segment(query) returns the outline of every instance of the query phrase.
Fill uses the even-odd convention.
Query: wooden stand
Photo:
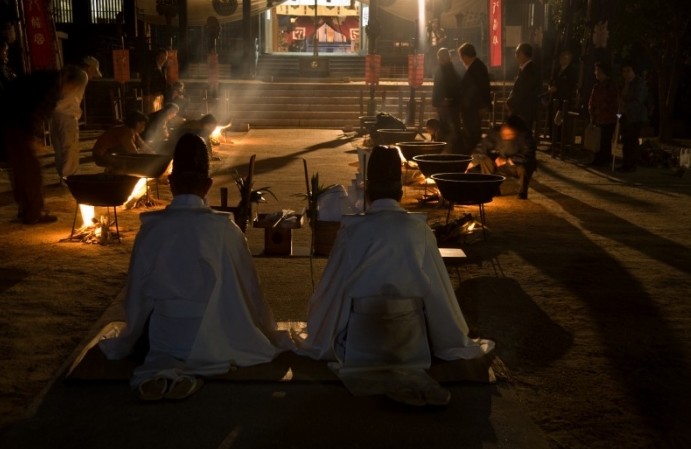
[[[259,214],[252,225],[257,228],[264,228],[264,255],[292,255],[292,231],[302,226],[303,219],[304,215],[300,215],[299,219],[289,224],[281,220],[277,223],[266,219],[269,214]]]

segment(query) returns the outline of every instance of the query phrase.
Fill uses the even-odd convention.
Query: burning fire
[[[147,178],[140,178],[133,189],[132,193],[130,195],[127,200],[124,204],[126,209],[132,208],[137,201],[141,198],[147,194]]]
[[[214,144],[219,144],[222,137],[223,143],[227,143],[227,139],[226,139],[224,131],[231,127],[233,123],[229,122],[228,124],[221,126],[217,126],[214,130],[209,137],[210,141]]]
[[[95,213],[95,207],[88,205],[80,204],[79,206],[82,219],[82,228],[86,228],[94,225],[94,221]]]

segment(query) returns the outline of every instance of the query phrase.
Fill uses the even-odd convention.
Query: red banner
[[[365,69],[365,83],[368,85],[378,85],[381,71],[381,55],[366,54]]]
[[[173,83],[179,80],[179,68],[177,54],[177,50],[167,50],[167,56],[168,58],[166,64],[166,78],[169,83]]]
[[[114,79],[120,83],[124,83],[130,80],[129,49],[122,49],[120,50],[113,50],[113,59]]]
[[[410,87],[416,88],[422,86],[424,79],[424,54],[409,54],[408,57],[408,82]]]
[[[49,5],[49,0],[22,0],[28,45],[29,58],[30,62],[31,70],[52,69],[57,69],[57,63],[56,38],[51,16],[48,9]]]
[[[489,0],[489,5],[488,7],[489,15],[490,60],[490,67],[500,67],[502,64],[502,57],[503,41],[502,31],[503,27],[502,20],[502,0]]]

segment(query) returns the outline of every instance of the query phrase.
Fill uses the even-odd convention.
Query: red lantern
[[[365,61],[365,83],[369,85],[378,85],[381,71],[381,55],[375,55],[367,54]]]
[[[129,49],[122,49],[120,50],[113,50],[113,59],[114,79],[119,82],[123,84],[130,80],[129,53]]]
[[[408,82],[410,87],[415,88],[422,86],[424,79],[424,54],[409,54],[408,57]]]
[[[179,68],[177,56],[177,50],[168,50],[167,53],[168,58],[166,64],[167,69],[166,76],[168,82],[171,83],[175,82],[179,80]]]

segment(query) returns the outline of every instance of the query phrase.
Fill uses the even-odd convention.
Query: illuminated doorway
[[[276,54],[315,54],[315,48],[320,55],[353,55],[362,54],[364,28],[367,16],[368,6],[357,1],[345,0],[318,0],[315,8],[315,0],[288,0],[266,12],[264,21],[265,39],[265,52]]]

